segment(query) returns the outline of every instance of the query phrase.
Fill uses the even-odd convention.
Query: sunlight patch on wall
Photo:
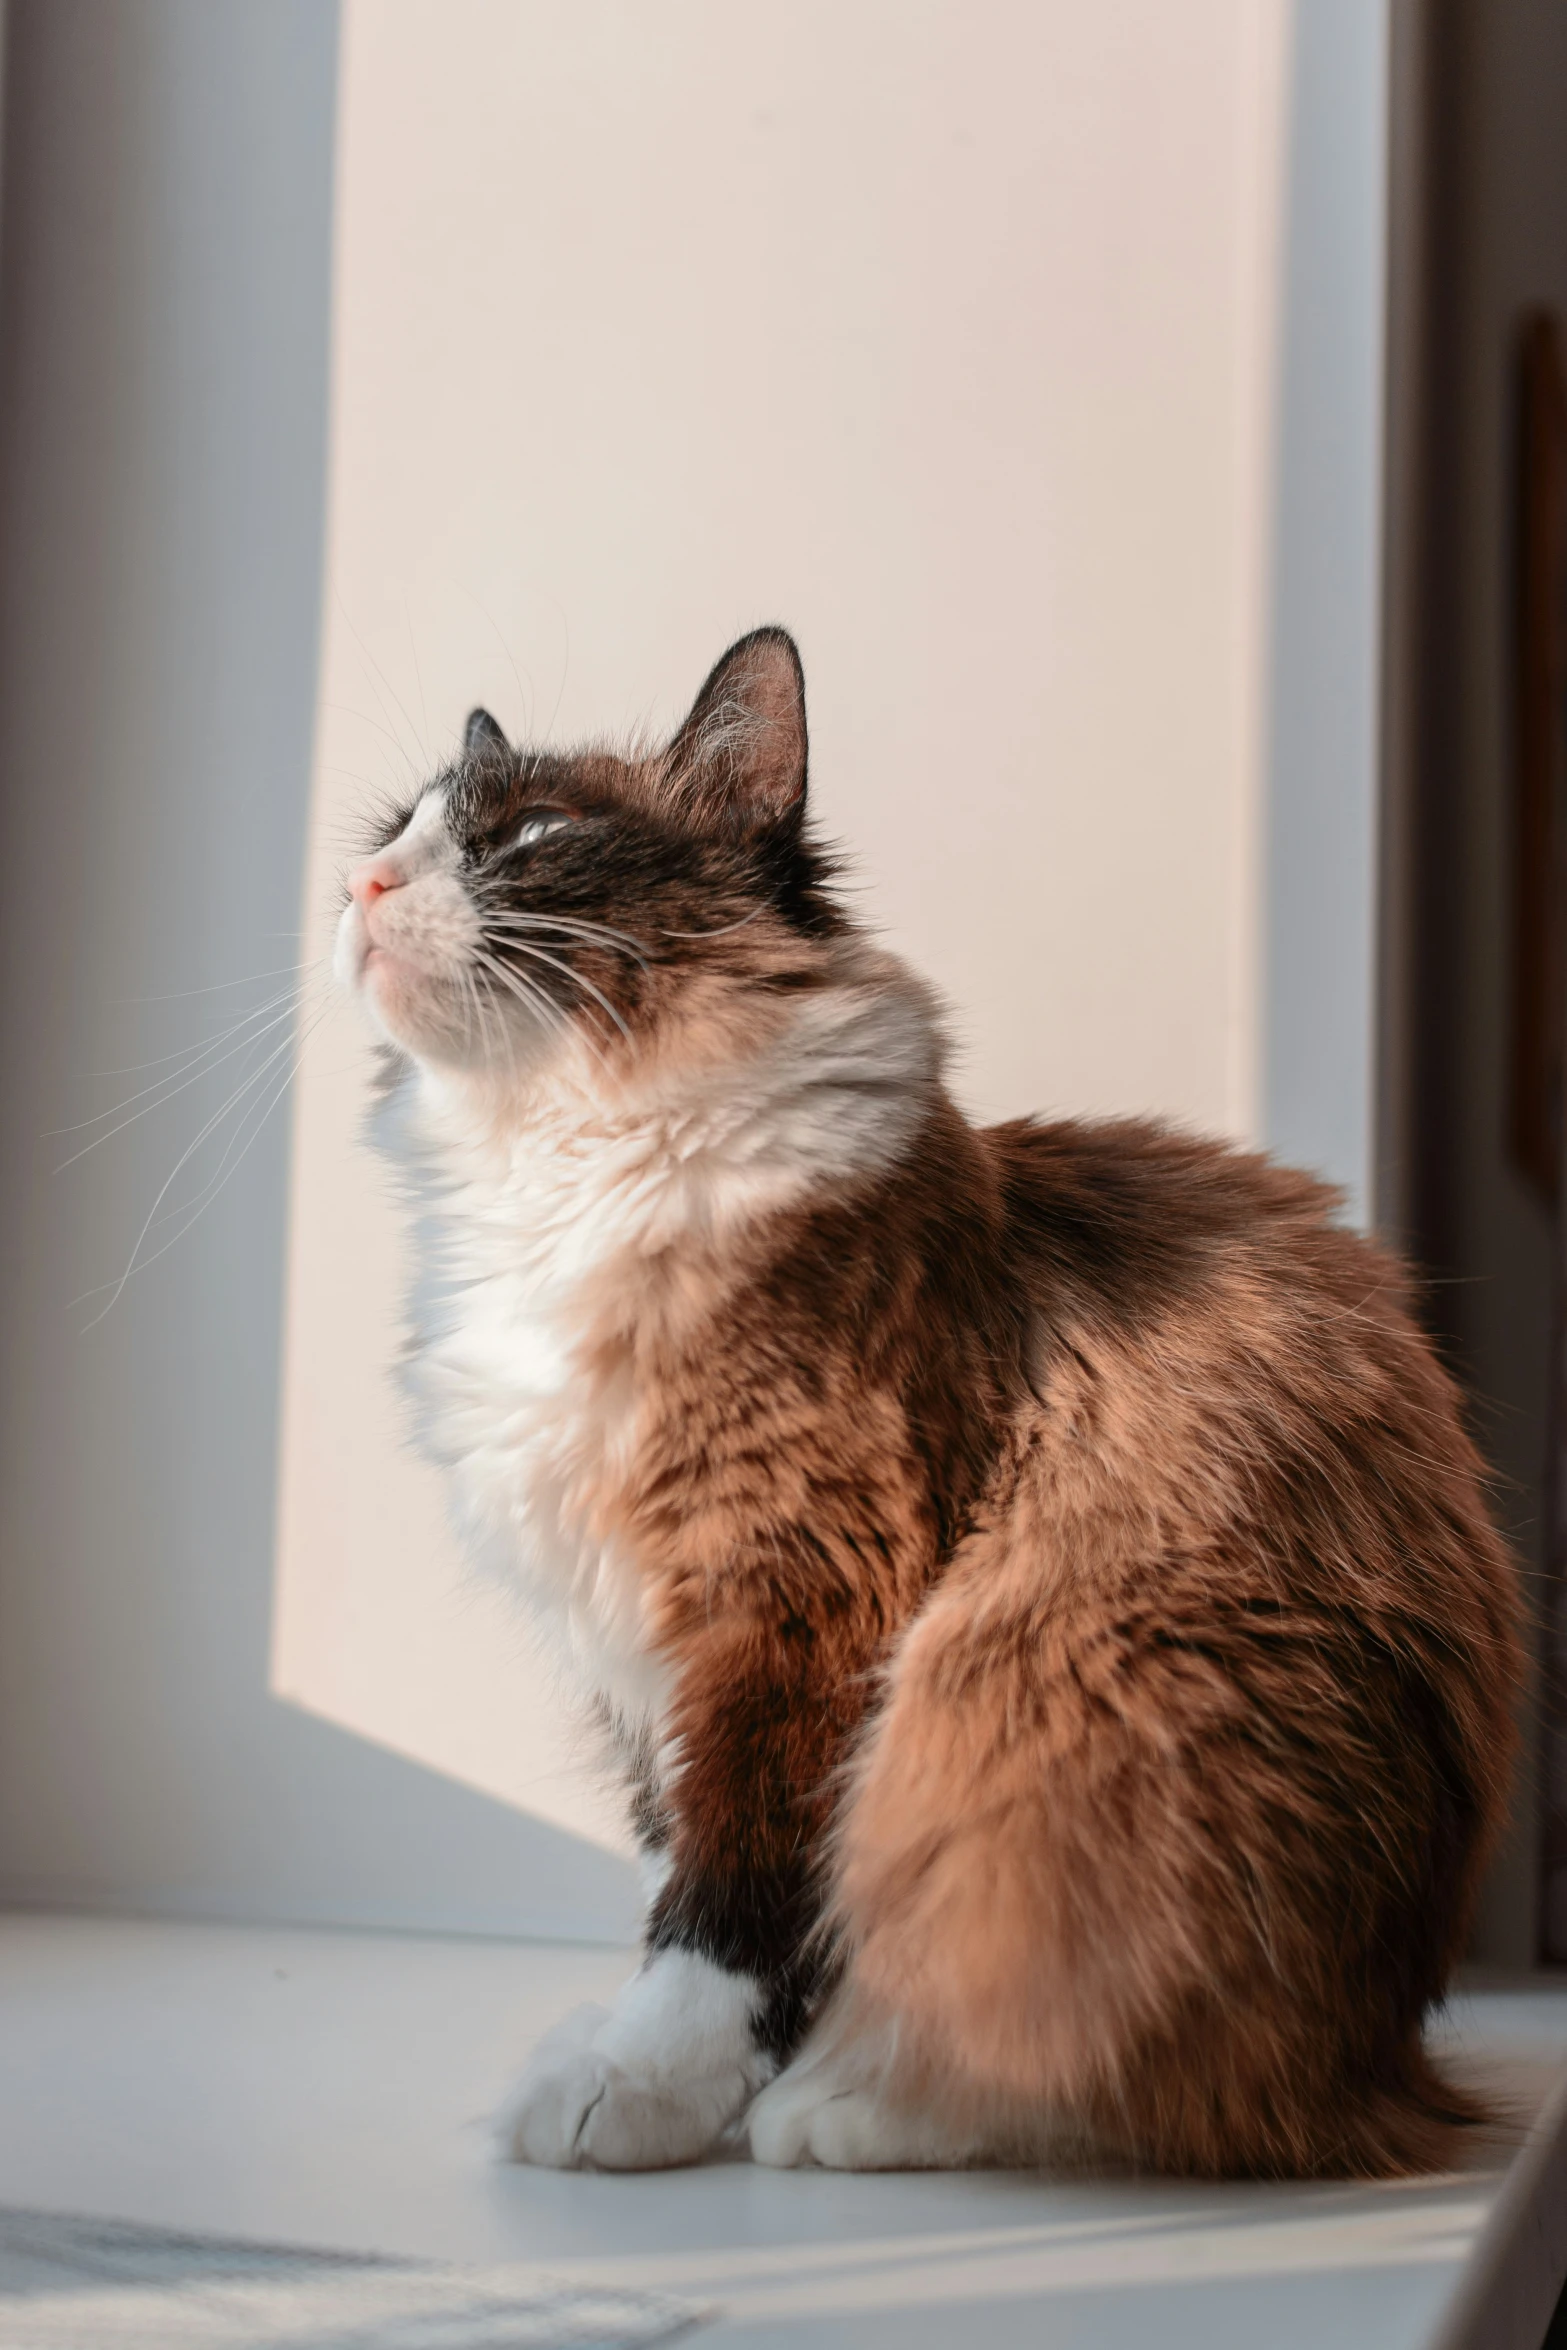
[[[817,816],[851,851],[854,897],[955,1005],[960,1094],[985,1117],[1037,1110],[1152,1111],[1243,1137],[1256,1131],[1258,818],[1283,0],[855,11],[807,0],[781,42],[771,17],[691,0],[649,12],[621,1],[348,0],[342,53],[329,527],[307,954],[328,949],[335,874],[370,806],[447,755],[473,702],[534,739],[674,722],[726,641],[761,620],[794,627],[806,658]],[[600,1843],[621,1833],[602,1796],[577,1772],[545,1672],[503,1601],[464,1582],[434,1476],[405,1453],[388,1368],[397,1347],[402,1249],[382,1177],[358,1141],[369,1055],[350,1014],[330,1010],[308,1039],[297,1104],[273,1686],[304,1707]]]

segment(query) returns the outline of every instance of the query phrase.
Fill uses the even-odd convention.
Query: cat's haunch
[[[1413,1320],[1400,1267],[1334,1220],[1334,1197],[1300,1174],[1148,1123],[969,1125],[944,1085],[941,1021],[928,990],[849,916],[807,821],[805,692],[793,640],[764,628],[730,648],[668,746],[528,752],[476,710],[459,759],[424,788],[350,874],[337,963],[390,1049],[378,1131],[406,1176],[423,1263],[405,1375],[474,1556],[529,1599],[620,1761],[653,1888],[643,1964],[612,2012],[567,2024],[534,2055],[508,2122],[510,2150],[540,2164],[638,2167],[694,2160],[740,2125],[759,2161],[865,2167],[1108,2159],[1196,2174],[1387,2174],[1445,2165],[1472,2106],[1423,2050],[1505,1807],[1520,1667],[1518,1594],[1451,1384]]]

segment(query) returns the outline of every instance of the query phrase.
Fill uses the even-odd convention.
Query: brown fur
[[[679,1672],[671,1733],[682,1764],[665,1800],[676,1870],[654,1931],[679,1929],[683,1898],[721,1906],[726,1878],[771,1879],[778,1904],[717,1956],[760,1972],[811,1924],[815,1864],[832,1829],[832,1915],[856,2013],[900,2020],[906,2094],[1084,2116],[1101,2144],[1153,2166],[1212,2173],[1387,2173],[1441,2165],[1470,2106],[1421,2055],[1420,2025],[1457,1956],[1505,1794],[1517,1660],[1512,1582],[1450,1386],[1408,1316],[1402,1279],[1385,1256],[1328,1221],[1332,1198],[1298,1176],[1148,1127],[1010,1126],[975,1135],[941,1102],[912,1164],[852,1207],[788,1219],[753,1275],[639,1373],[661,1406],[615,1509],[656,1590],[659,1639]]]
[[[626,1730],[640,1833],[669,1859],[648,1946],[695,1950],[763,1987],[762,2039],[786,2057],[809,2026],[885,2051],[882,2091],[946,2114],[991,2155],[1077,2140],[1123,2160],[1202,2175],[1394,2174],[1445,2164],[1472,2106],[1423,2054],[1422,2023],[1444,1991],[1505,1806],[1520,1663],[1517,1593],[1453,1388],[1411,1316],[1406,1279],[1390,1257],[1336,1223],[1332,1194],[1265,1161],[1143,1123],[968,1126],[931,1058],[928,1073],[899,1079],[905,1124],[886,1162],[722,1224],[697,1220],[607,1262],[584,1292],[576,1362],[593,1398],[636,1398],[634,1444],[586,1460],[576,1503],[593,1537],[633,1562],[671,1695],[662,1721]],[[793,646],[765,631],[721,664],[672,750],[648,762],[515,760],[480,713],[452,790],[480,883],[542,924],[590,916],[636,935],[639,957],[546,928],[557,959],[612,999],[623,1043],[596,1022],[595,1119],[780,1050],[797,1003],[834,989],[925,999],[852,931],[803,830],[804,722]],[[536,805],[582,814],[512,882],[505,841]],[[598,1017],[583,993],[533,973],[580,1025]]]

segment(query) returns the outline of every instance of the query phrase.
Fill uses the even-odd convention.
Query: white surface
[[[1514,2240],[1533,2230],[1535,2305],[1479,2332],[1460,2306],[1505,2182],[1501,2156],[1455,2179],[1372,2187],[1197,2187],[1150,2182],[1052,2184],[1029,2175],[871,2177],[766,2173],[739,2162],[644,2177],[558,2175],[495,2164],[482,2118],[530,2041],[574,2002],[609,1994],[627,1963],[614,1952],[405,1938],[14,1917],[0,1923],[0,2201],[312,2245],[527,2267],[604,2286],[651,2287],[724,2306],[712,2343],[915,2350],[962,2341],[967,2350],[1026,2344],[1086,2350],[1317,2350],[1327,2341],[1347,2350],[1537,2350],[1552,2280],[1567,2264],[1567,2204],[1549,2181],[1508,2216],[1507,2272],[1519,2269]],[[1536,2108],[1567,2065],[1567,1990],[1477,1996],[1460,2011],[1464,2037],[1520,2107]]]
[[[482,699],[512,732],[567,741],[621,726],[672,727],[725,643],[758,620],[788,622],[805,655],[817,816],[848,847],[865,907],[955,1005],[961,1093],[984,1116],[1050,1109],[1155,1111],[1244,1136],[1258,1125],[1260,855],[1278,229],[1284,165],[1285,0],[935,0],[810,0],[780,16],[715,0],[348,1],[341,58],[325,622],[307,911],[307,954],[327,947],[338,863],[370,803],[453,750],[467,706]],[[348,1015],[326,1020],[308,1046],[298,1099],[272,1687],[298,1705],[594,1845],[623,1849],[623,1825],[597,1788],[564,1770],[549,1682],[492,1600],[464,1589],[437,1478],[404,1453],[385,1369],[396,1348],[403,1254],[381,1174],[357,1145],[370,1060]],[[569,1911],[559,1843],[502,1892],[521,1931]],[[609,1904],[576,1886],[581,1931],[614,1930]]]

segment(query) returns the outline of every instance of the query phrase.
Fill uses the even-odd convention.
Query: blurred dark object
[[[1549,1204],[1556,1204],[1560,1189],[1563,1035],[1567,1004],[1563,941],[1567,885],[1567,383],[1559,323],[1553,314],[1538,310],[1525,320],[1520,340],[1519,484],[1515,768],[1516,807],[1513,1038],[1510,1141],[1515,1162]]]
[[[1567,2288],[1556,2306],[1540,2350],[1567,2350]]]
[[[1520,336],[1519,478],[1516,650],[1513,1023],[1509,1146],[1516,1166],[1556,1214],[1557,1238],[1547,1481],[1549,1501],[1542,1722],[1542,1895],[1539,1912],[1539,1956],[1548,1963],[1567,1963],[1567,1218],[1563,1218],[1562,1149],[1564,1042],[1567,1038],[1567,380],[1559,321],[1548,311],[1528,314]]]

